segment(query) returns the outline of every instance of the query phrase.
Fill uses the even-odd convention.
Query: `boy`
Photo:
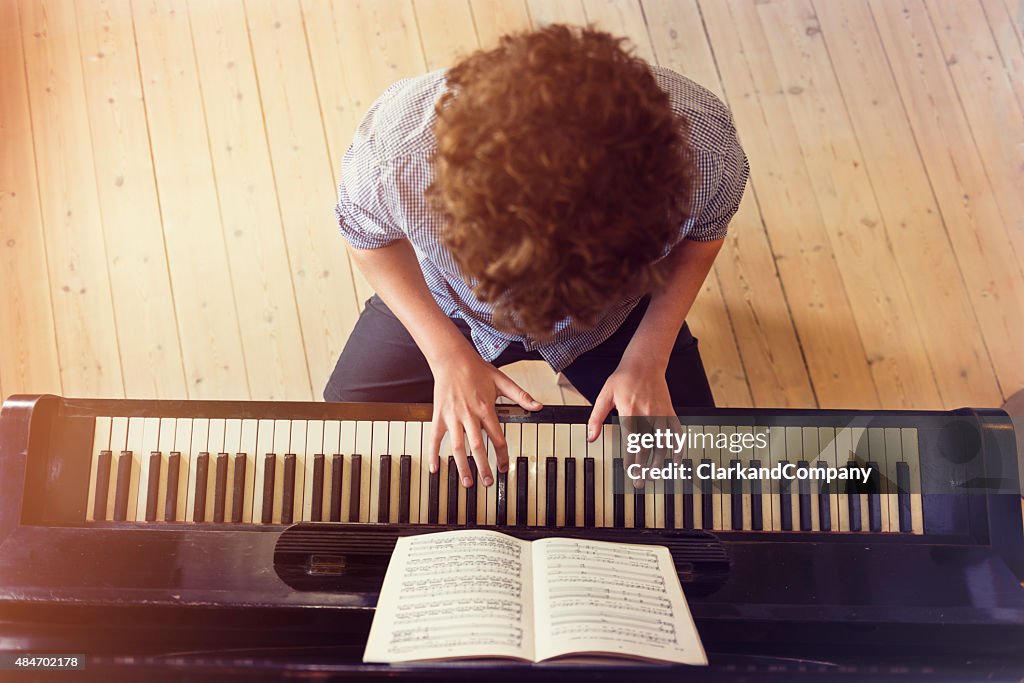
[[[432,402],[434,414],[429,447],[431,472],[437,471],[440,442],[447,431],[463,485],[472,485],[466,446],[486,487],[493,483],[482,432],[492,440],[500,472],[508,467],[507,449],[493,404],[502,395],[531,411],[542,406],[497,368],[522,359],[544,359],[594,404],[587,431],[591,441],[613,407],[621,415],[674,416],[673,406],[714,406],[696,342],[683,322],[720,248],[745,187],[749,168],[727,108],[713,94],[667,69],[650,66],[622,49],[620,40],[600,31],[553,25],[534,32],[504,37],[496,49],[474,53],[451,69],[401,81],[388,88],[366,114],[345,157],[336,216],[353,258],[377,293],[367,302],[323,394],[327,401]]]

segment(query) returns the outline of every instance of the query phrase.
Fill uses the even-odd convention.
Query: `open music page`
[[[364,655],[365,662],[388,662],[475,657],[507,657],[534,660],[531,571],[531,544],[497,532],[483,530],[459,530],[399,538],[386,573]]]
[[[533,542],[536,661],[565,655],[598,654],[667,661],[688,664],[707,664],[707,660],[681,588],[669,550],[662,546],[614,543],[565,538],[548,538]]]

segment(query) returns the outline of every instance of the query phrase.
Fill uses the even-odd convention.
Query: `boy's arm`
[[[502,395],[531,411],[543,407],[506,375],[482,359],[474,348],[437,305],[427,286],[413,249],[407,240],[399,240],[381,248],[371,249],[350,249],[353,259],[374,289],[404,325],[426,358],[435,379],[432,429],[428,452],[431,472],[437,471],[439,448],[445,432],[450,432],[452,448],[463,485],[470,487],[472,480],[467,458],[466,440],[485,487],[493,482],[481,429],[488,434],[494,446],[499,470],[506,471],[508,464],[507,448],[494,406],[497,396]]]
[[[670,354],[681,327],[725,240],[709,241],[684,240],[677,245],[661,264],[666,273],[665,287],[652,295],[649,305],[617,368],[609,378],[595,402],[588,425],[588,440],[594,441],[601,432],[601,425],[613,407],[617,408],[620,416],[673,416],[674,411],[665,376]]]

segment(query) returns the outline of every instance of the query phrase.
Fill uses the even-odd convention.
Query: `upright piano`
[[[587,407],[549,407],[534,413],[498,406],[511,464],[492,486],[461,487],[453,459],[446,453],[436,474],[427,469],[430,405],[72,399],[45,395],[9,397],[0,413],[0,652],[78,653],[94,678],[270,677],[275,676],[436,679],[597,677],[611,679],[637,675],[676,680],[895,676],[927,672],[954,677],[1020,678],[1024,673],[1024,546],[1013,424],[1002,411],[977,409],[949,411],[709,410],[680,418],[689,434],[760,436],[735,449],[717,439],[697,440],[673,458],[680,464],[755,467],[778,465],[871,468],[871,485],[680,480],[634,489],[624,474],[620,427],[613,416],[594,443],[586,442]],[[700,668],[631,663],[561,662],[533,665],[478,661],[385,666],[362,664],[361,656],[387,561],[397,536],[472,526],[497,529],[527,539],[553,534],[669,546],[711,664]]]

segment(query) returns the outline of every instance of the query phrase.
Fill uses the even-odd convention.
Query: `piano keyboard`
[[[493,446],[488,449],[495,485],[461,487],[453,456],[443,452],[438,473],[429,474],[426,450],[430,425],[421,422],[125,417],[96,417],[86,519],[109,522],[181,522],[227,524],[288,524],[301,521],[365,522],[549,527],[695,528],[716,531],[750,531],[924,533],[917,428],[754,427],[711,425],[686,427],[696,433],[766,432],[766,445],[735,453],[719,448],[690,448],[675,459],[695,471],[698,465],[766,467],[787,463],[825,467],[870,466],[892,485],[886,492],[839,492],[843,487],[823,488],[819,482],[800,481],[776,491],[768,481],[674,480],[635,491],[623,471],[617,425],[606,425],[600,439],[587,444],[584,424],[503,423],[510,456],[508,472],[498,474]]]

